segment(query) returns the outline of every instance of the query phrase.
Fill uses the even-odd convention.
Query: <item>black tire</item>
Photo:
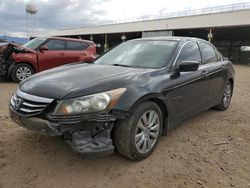
[[[133,111],[129,117],[122,121],[117,122],[117,123],[114,128],[114,141],[116,149],[120,154],[130,159],[135,160],[142,160],[148,157],[154,150],[158,142],[162,132],[163,123],[163,119],[161,110],[157,104],[149,101],[150,102],[145,102],[141,104]],[[145,141],[145,133],[139,132],[141,133],[135,132],[139,130],[138,125],[140,120],[140,123],[144,114],[151,113],[149,112],[153,112],[155,113],[153,117],[152,116],[152,120],[155,116],[156,113],[158,115],[156,120],[155,121],[155,125],[151,124],[152,128],[159,125],[159,129],[157,128],[158,135],[153,138],[150,135],[150,128],[149,124],[147,128],[148,131],[147,136],[148,141],[149,140],[146,144],[151,147],[147,152],[143,153],[142,153],[137,149],[138,143],[142,140],[144,140],[142,144],[142,148],[143,146]],[[136,140],[135,136],[139,134],[144,134],[141,138],[137,143],[136,145]],[[150,123],[149,119],[151,118],[147,119],[149,123]],[[150,144],[150,139],[152,139],[151,142]]]
[[[215,110],[223,111],[227,110],[228,106],[229,107],[231,100],[233,91],[233,87],[232,83],[228,80],[225,84],[224,88],[223,93],[220,104],[219,104],[213,108],[217,109]],[[225,98],[226,97],[228,101],[226,103],[224,102]],[[228,93],[229,91],[230,89],[230,93]]]
[[[29,65],[25,63],[19,63],[21,64],[16,64],[13,69],[11,73],[11,78],[16,82],[20,82],[25,79],[34,74],[35,72],[33,68]],[[27,71],[26,73],[28,74],[24,74],[23,76],[18,76],[18,72],[19,74],[21,70],[25,70]]]

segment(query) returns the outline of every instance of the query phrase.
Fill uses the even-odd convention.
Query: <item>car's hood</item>
[[[45,71],[32,76],[24,81],[20,85],[20,89],[24,92],[34,95],[44,97],[56,99],[62,99],[67,95],[73,92],[78,91],[82,89],[86,90],[91,87],[100,85],[101,83],[108,82],[111,86],[113,81],[121,80],[147,70],[143,69],[139,69],[122,67],[113,66],[109,66],[90,64],[74,64],[70,65],[63,66]]]
[[[21,51],[32,52],[32,53],[36,53],[36,51],[30,48],[27,48],[21,45],[14,43],[9,43],[9,45],[11,45],[15,47]]]

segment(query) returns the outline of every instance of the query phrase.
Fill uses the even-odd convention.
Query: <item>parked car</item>
[[[20,125],[28,129],[53,136],[62,135],[68,142],[73,149],[83,156],[100,156],[111,154],[115,149],[123,155],[133,160],[141,160],[149,156],[155,148],[161,135],[166,135],[170,129],[189,117],[213,107],[222,111],[228,108],[232,96],[234,83],[234,69],[231,62],[226,58],[209,42],[195,38],[166,37],[148,38],[132,40],[121,44],[100,57],[92,64],[77,64],[65,66],[39,73],[27,79],[19,85],[17,92],[12,96],[9,108],[11,118]]]
[[[250,65],[250,46],[241,46],[240,51],[239,60],[238,58],[238,63],[243,64]]]
[[[27,78],[35,73],[59,66],[74,62],[93,62],[95,59],[96,49],[94,43],[91,41],[77,39],[67,38],[52,37],[48,38],[36,38],[28,42],[22,46],[10,42],[3,52],[2,58],[0,61],[0,76],[5,77],[11,77],[14,81],[19,82]]]

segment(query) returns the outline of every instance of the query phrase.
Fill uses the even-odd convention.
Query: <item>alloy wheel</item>
[[[160,125],[159,115],[153,110],[152,110],[145,112],[139,119],[139,120],[137,124],[135,138],[135,145],[138,152],[144,154],[150,151],[154,146],[156,142],[159,135]]]
[[[224,93],[223,96],[223,103],[224,107],[228,107],[231,99],[232,93],[232,87],[230,83],[227,83],[225,87]]]
[[[21,81],[31,76],[32,74],[31,70],[27,67],[21,67],[17,69],[16,73],[16,77]]]

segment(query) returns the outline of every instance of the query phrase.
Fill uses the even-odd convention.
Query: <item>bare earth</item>
[[[38,135],[19,126],[12,122],[8,116],[8,102],[11,95],[18,85],[10,82],[0,82],[0,188],[23,188],[72,187],[78,188],[115,187],[214,187],[229,187],[250,188],[250,67],[244,66],[235,66],[236,70],[236,81],[233,99],[228,110],[224,112],[219,112],[214,110],[210,110],[199,115],[183,123],[171,132],[167,137],[163,137],[155,151],[148,159],[140,162],[133,162],[122,157],[116,153],[109,157],[93,160],[85,160],[79,159],[63,141],[59,138]]]

